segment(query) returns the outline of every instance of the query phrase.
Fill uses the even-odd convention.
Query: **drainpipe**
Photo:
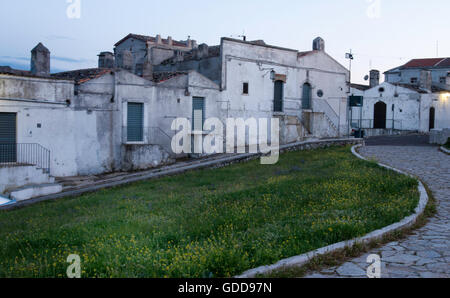
[[[115,119],[114,115],[116,111],[116,106],[118,101],[117,94],[117,76],[116,71],[112,72],[112,73],[114,77],[113,82],[114,86],[113,91],[113,100],[112,104],[113,106],[111,110],[110,132],[111,136],[110,141],[110,157],[112,158],[111,162],[111,166],[113,172],[114,171],[116,167],[115,160],[115,134],[116,132],[114,128],[115,121],[113,120]]]

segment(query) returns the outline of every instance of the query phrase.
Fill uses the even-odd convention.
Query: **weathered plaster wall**
[[[346,121],[346,82],[349,72],[323,52],[316,52],[304,58],[297,59],[298,51],[270,47],[260,46],[222,39],[222,87],[224,91],[223,99],[229,101],[226,113],[235,117],[263,117],[270,118],[275,115],[280,116],[293,116],[303,120],[302,101],[303,84],[307,82],[312,85],[312,108],[314,112],[320,112],[324,114],[334,123],[336,128],[332,134],[329,130],[316,129],[314,133],[316,137],[335,136],[345,133],[344,129]],[[274,83],[269,76],[272,69],[278,74],[286,75],[286,82],[284,87],[283,113],[274,113]],[[242,84],[245,82],[249,83],[249,95],[242,94]],[[322,89],[324,96],[320,99],[316,93]]]
[[[24,99],[57,102],[64,102],[68,99],[71,100],[74,93],[74,86],[72,81],[48,79],[33,77],[24,77],[1,74],[0,77],[0,98],[5,99],[14,99],[19,98]]]
[[[389,74],[388,72],[386,75],[386,82],[393,83],[401,83],[410,84],[411,82],[411,78],[416,78],[420,81],[420,75],[421,69],[417,69],[413,68],[414,69],[405,69],[399,70],[394,73]],[[436,69],[431,69],[432,82],[435,83],[439,83],[441,77],[446,77],[448,72],[450,71],[450,68],[440,68]]]
[[[208,57],[210,58],[188,60],[179,62],[175,64],[157,65],[154,67],[155,71],[185,71],[194,70],[208,78],[217,84],[220,84],[221,76],[221,61],[220,57]]]
[[[446,96],[439,93],[432,94],[430,93],[420,93],[410,89],[390,84],[385,82],[380,85],[361,93],[364,97],[364,105],[362,113],[363,124],[364,128],[369,126],[373,127],[373,121],[368,121],[374,119],[374,106],[377,102],[381,101],[387,104],[387,128],[392,130],[392,120],[394,120],[396,130],[429,132],[430,107],[436,108],[436,115],[435,128],[442,128],[450,127],[450,112],[449,101]],[[357,123],[360,117],[359,108],[353,108],[353,113],[352,122]],[[384,88],[384,92],[380,92],[380,88]]]

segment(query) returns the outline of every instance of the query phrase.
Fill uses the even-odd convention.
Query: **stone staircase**
[[[55,182],[55,178],[51,176],[44,170],[32,165],[13,165],[9,166],[0,167],[0,192],[6,197],[16,201],[21,201],[50,194],[58,193],[62,191],[62,186]]]

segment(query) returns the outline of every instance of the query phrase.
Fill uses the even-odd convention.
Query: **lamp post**
[[[352,108],[351,108],[349,100],[349,97],[351,93],[351,77],[352,65],[352,61],[354,58],[351,48],[349,53],[346,53],[346,59],[349,59],[349,85],[347,102],[348,106],[347,113],[347,121],[348,125],[347,130],[348,136],[350,139],[350,120],[351,122],[350,115],[352,114],[351,111]]]

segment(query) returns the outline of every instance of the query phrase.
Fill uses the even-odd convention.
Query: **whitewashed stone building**
[[[371,71],[369,86],[352,84],[351,93],[356,96],[364,96],[363,108],[352,108],[351,122],[353,128],[357,128],[361,127],[365,131],[366,135],[376,135],[414,132],[427,133],[434,129],[441,129],[450,128],[450,82],[442,83],[443,80],[433,81],[430,70],[424,69],[418,72],[419,81],[413,80],[413,83],[393,82],[391,71],[386,74],[386,78],[392,81],[379,84],[379,72],[375,70]],[[408,73],[411,74],[411,69],[407,69]],[[400,77],[406,77],[405,74]]]
[[[64,177],[146,169],[173,162],[184,155],[175,154],[171,149],[172,138],[176,133],[172,128],[172,122],[178,118],[185,118],[196,123],[194,108],[203,110],[202,120],[214,117],[225,123],[227,118],[279,118],[281,123],[281,143],[286,144],[302,140],[309,137],[324,138],[346,135],[347,98],[349,71],[325,52],[325,42],[319,38],[314,41],[313,50],[305,52],[268,45],[261,41],[250,42],[222,37],[220,46],[197,45],[195,41],[178,41],[134,35],[129,35],[116,44],[114,52],[102,52],[99,56],[99,64],[97,68],[79,70],[50,74],[50,51],[40,44],[32,51],[31,71],[14,70],[9,67],[0,67],[0,193],[9,192],[24,185],[31,185],[33,192],[30,196],[41,195],[47,192],[34,184],[52,188],[48,192],[58,191],[53,176]],[[202,138],[208,131],[198,134],[190,133],[193,138]]]

